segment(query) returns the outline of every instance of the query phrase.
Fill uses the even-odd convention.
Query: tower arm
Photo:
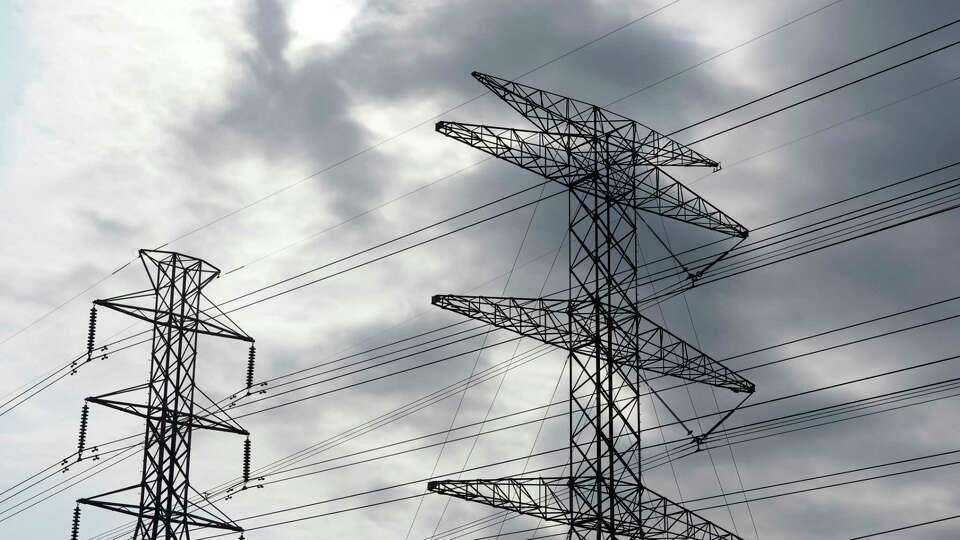
[[[639,313],[623,311],[619,313],[614,312],[610,321],[618,348],[610,352],[610,359],[622,368],[637,369],[727,389],[736,392],[752,393],[755,387],[751,382]],[[592,321],[590,302],[567,300],[447,295],[437,295],[432,298],[432,304],[443,309],[568,350],[585,350],[594,345],[587,340],[576,338],[582,333],[575,331],[579,320]],[[575,328],[572,337],[569,328],[571,317]]]
[[[572,189],[616,199],[629,206],[732,236],[743,238],[749,234],[747,229],[671,176],[654,162],[659,157],[636,146],[624,146],[624,142],[614,137],[609,140],[573,133],[546,132],[454,122],[438,122],[435,128],[439,133]],[[601,183],[583,180],[595,178],[598,174],[608,179],[604,188]],[[602,162],[597,161],[598,154],[603,154]]]
[[[618,523],[610,523],[608,515],[600,519],[588,508],[595,497],[593,480],[584,478],[578,482],[566,477],[537,478],[511,477],[488,480],[441,480],[427,483],[429,491],[531,516],[553,522],[591,530],[600,529],[617,537],[642,538],[650,540],[741,540],[737,535],[643,486],[623,486],[624,493],[618,498],[616,512]],[[569,491],[572,487],[577,492],[577,510],[569,508]],[[643,516],[642,521],[634,521],[631,516]],[[628,523],[633,523],[633,527],[624,527]]]
[[[93,300],[95,305],[108,308],[125,314],[152,324],[179,329],[185,331],[193,331],[202,334],[239,340],[253,343],[253,338],[238,330],[220,322],[208,315],[203,317],[191,317],[165,311],[159,311],[152,307],[138,306],[119,297],[112,299],[103,299]],[[207,314],[201,311],[202,316]]]
[[[619,144],[633,148],[644,155],[651,164],[662,166],[701,166],[719,168],[720,164],[689,147],[636,121],[595,105],[547,91],[479,72],[472,72],[473,77],[542,131],[572,133],[620,140]]]

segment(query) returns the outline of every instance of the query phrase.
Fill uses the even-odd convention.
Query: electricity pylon
[[[208,300],[201,290],[219,275],[219,270],[204,260],[173,252],[140,250],[140,258],[151,282],[149,289],[93,302],[97,306],[106,307],[152,324],[152,351],[149,383],[85,399],[90,402],[144,418],[146,422],[142,463],[142,475],[140,483],[91,497],[79,499],[80,503],[137,517],[133,538],[145,540],[188,540],[191,528],[218,528],[242,533],[243,529],[208,501],[205,506],[190,502],[190,471],[192,430],[205,429],[248,436],[250,434],[215,403],[204,406],[197,400],[195,380],[198,335],[203,334],[253,343],[253,339]],[[109,500],[137,491],[139,503]],[[135,393],[146,394],[146,403],[134,402],[125,397]]]
[[[438,132],[563,185],[569,193],[569,298],[516,298],[446,295],[433,296],[434,305],[568,351],[570,396],[569,477],[513,477],[483,480],[445,480],[429,482],[428,490],[570,526],[567,538],[732,539],[738,536],[649,489],[642,483],[640,471],[639,398],[645,370],[750,395],[755,389],[753,384],[642,315],[638,303],[638,226],[643,210],[734,237],[746,238],[747,229],[671,177],[662,166],[704,166],[718,168],[719,163],[639,123],[591,104],[477,72],[472,75],[537,128],[528,130],[440,121],[436,127]]]

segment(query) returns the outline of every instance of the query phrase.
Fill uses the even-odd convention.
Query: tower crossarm
[[[433,305],[503,329],[564,349],[578,348],[585,344],[573,342],[567,328],[569,301],[562,299],[546,299],[445,295],[434,295],[431,301]]]
[[[238,426],[233,422],[219,418],[213,415],[201,415],[154,407],[148,405],[112,399],[104,396],[86,398],[86,401],[117,410],[159,423],[171,424],[179,428],[202,429],[244,435],[249,435],[248,431]]]
[[[739,536],[731,532],[648,488],[640,486],[640,513],[643,517],[641,526],[643,533],[642,538],[651,539],[673,540],[678,539],[703,540],[742,540]]]
[[[621,346],[610,352],[612,361],[624,367],[670,376],[739,392],[753,393],[754,384],[638,312],[608,308],[604,309],[610,318],[608,322]],[[445,295],[432,296],[432,305],[563,349],[584,351],[593,345],[577,331],[580,322],[593,320],[590,302],[577,300]]]
[[[141,489],[142,485],[136,485],[93,496],[78,499],[78,503],[96,507],[140,518],[140,517],[159,522],[171,522],[187,526],[199,528],[212,528],[240,532],[244,529],[235,523],[223,521],[204,509],[202,514],[179,511],[172,511],[170,515],[158,513],[155,508],[144,508],[140,505],[106,500],[110,496],[128,491]]]
[[[201,334],[244,341],[253,342],[253,338],[240,331],[220,322],[201,311],[199,317],[195,317],[165,310],[158,310],[152,307],[138,306],[121,298],[112,299],[103,299],[93,300],[95,305],[108,308],[125,314],[152,324],[173,328],[183,331],[191,331]]]
[[[720,164],[689,147],[636,121],[595,105],[547,91],[479,72],[473,72],[472,76],[492,92],[542,131],[576,133],[581,135],[620,139],[617,144],[631,147],[646,157],[650,164],[661,166],[701,166],[719,168]]]
[[[545,478],[541,477],[529,478],[517,477],[487,480],[450,480],[432,481],[428,483],[428,490],[435,493],[453,496],[461,499],[480,502],[492,507],[504,509],[558,523],[573,525],[590,525],[587,521],[577,521],[573,517],[568,504],[570,479],[566,477],[557,477]]]
[[[618,363],[638,369],[727,389],[739,393],[754,393],[755,387],[753,383],[666,329],[638,313],[634,313],[632,324],[633,328],[624,328],[622,324],[615,330],[620,333],[626,332],[624,341],[631,345],[620,351]]]
[[[617,200],[628,206],[732,236],[743,238],[749,234],[745,227],[675,179],[655,163],[659,160],[656,148],[627,142],[615,136],[528,130],[444,121],[436,124],[437,132],[560,184],[570,189]],[[605,185],[589,180],[598,176],[607,178]]]
[[[587,175],[593,175],[594,145],[590,138],[574,134],[555,133],[466,123],[444,121],[436,123],[436,131],[448,137],[473,147],[495,157],[509,162],[570,188]]]
[[[427,483],[429,491],[483,504],[496,508],[507,510],[582,529],[603,531],[616,537],[668,540],[690,539],[695,540],[741,540],[737,535],[643,486],[623,485],[617,491],[615,522],[608,518],[598,519],[595,513],[570,509],[570,488],[574,489],[577,508],[588,508],[595,495],[592,482],[581,480],[576,483],[569,477],[512,477],[486,480],[441,480]],[[639,522],[630,517],[642,516]]]

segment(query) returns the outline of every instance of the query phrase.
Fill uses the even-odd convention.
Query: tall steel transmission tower
[[[638,229],[643,211],[671,218],[733,237],[746,238],[747,229],[668,175],[663,166],[720,166],[717,162],[641,124],[591,104],[477,72],[472,75],[537,128],[528,130],[451,122],[437,123],[438,132],[567,187],[569,195],[569,298],[522,298],[440,295],[431,298],[434,305],[569,351],[570,399],[569,477],[515,477],[481,480],[446,480],[429,482],[428,490],[570,526],[567,538],[730,539],[739,537],[650,489],[642,483],[640,469],[639,398],[645,370],[750,395],[755,385],[640,314],[638,298]]]
[[[240,426],[215,403],[201,404],[195,383],[198,335],[203,334],[253,343],[253,339],[207,299],[201,290],[219,275],[219,270],[204,260],[173,252],[140,250],[140,258],[152,284],[149,289],[93,302],[97,306],[106,307],[152,324],[152,350],[149,382],[99,396],[87,398],[87,402],[101,405],[143,418],[146,422],[141,479],[138,484],[77,500],[81,503],[137,517],[133,538],[145,540],[187,540],[192,528],[218,528],[242,533],[243,529],[211,504],[201,505],[191,502],[190,466],[192,433],[194,429],[206,429],[248,436],[248,432]],[[82,454],[86,423],[86,413],[81,430],[80,454]],[[116,501],[117,497],[132,497],[135,492],[139,495],[139,501]],[[135,394],[145,394],[145,402],[133,400]],[[77,528],[75,516],[74,536]]]

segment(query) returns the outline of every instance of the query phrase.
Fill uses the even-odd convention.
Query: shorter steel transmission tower
[[[94,403],[143,418],[146,422],[143,444],[142,475],[140,483],[79,500],[77,502],[137,517],[133,538],[147,540],[188,540],[193,528],[213,528],[242,532],[242,528],[209,503],[201,506],[190,501],[191,492],[190,475],[192,433],[194,429],[205,429],[249,436],[248,432],[239,425],[217,404],[202,405],[198,400],[196,383],[197,335],[203,334],[253,343],[253,339],[205,297],[201,290],[219,275],[219,270],[204,260],[173,252],[140,250],[140,258],[152,284],[149,289],[93,302],[97,306],[106,307],[152,324],[152,346],[150,377],[147,383],[86,399],[87,403]],[[87,410],[85,404],[81,430],[80,455],[84,450]],[[140,500],[123,501],[124,494],[132,499],[135,492]],[[79,511],[74,518],[74,535],[78,527]],[[96,321],[91,316],[91,335]],[[244,462],[249,462],[249,452],[245,451]]]

